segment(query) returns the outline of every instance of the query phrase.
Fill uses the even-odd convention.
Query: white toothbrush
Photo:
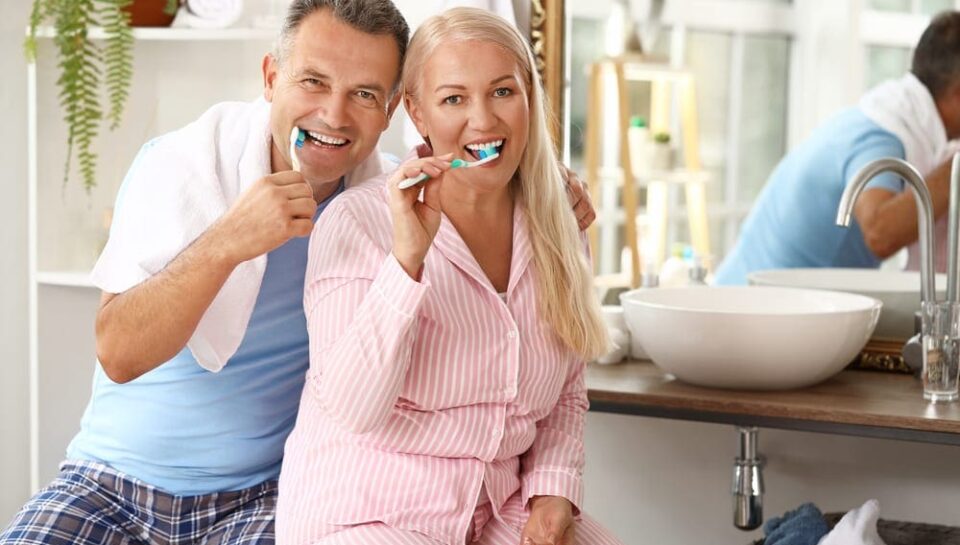
[[[499,157],[499,152],[494,151],[488,155],[484,149],[480,151],[482,158],[476,161],[467,161],[459,158],[455,159],[451,162],[451,169],[464,168],[469,168],[483,165]],[[398,189],[406,189],[414,186],[430,178],[427,173],[422,173],[418,176],[413,178],[407,178],[398,183]]]
[[[296,126],[294,126],[290,134],[290,155],[292,170],[300,172],[301,168],[300,162],[296,152],[298,148],[302,148],[305,141],[306,133]]]

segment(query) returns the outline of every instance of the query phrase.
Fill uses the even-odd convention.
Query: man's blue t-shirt
[[[871,161],[886,157],[905,158],[905,150],[899,139],[870,120],[856,107],[840,113],[821,126],[800,146],[791,152],[778,164],[742,226],[740,236],[734,248],[716,272],[715,282],[722,285],[746,284],[748,273],[756,270],[810,267],[844,267],[875,268],[881,263],[866,246],[859,226],[852,220],[849,229],[835,225],[836,214],[843,190],[858,170]],[[895,174],[885,173],[874,178],[866,188],[880,188],[895,192],[902,192],[905,184]]]
[[[307,328],[303,307],[303,293],[309,238],[295,238],[269,253],[263,281],[245,336],[235,355],[218,374],[202,369],[187,348],[159,367],[126,384],[114,384],[97,364],[93,382],[93,395],[82,419],[81,430],[68,447],[67,459],[97,461],[176,495],[199,495],[247,488],[278,477],[285,440],[293,427],[309,361]],[[318,207],[316,219],[328,203],[344,189],[342,180],[339,189]]]

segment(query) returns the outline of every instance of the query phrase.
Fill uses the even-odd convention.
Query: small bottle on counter
[[[687,250],[686,246],[681,243],[674,243],[671,248],[671,256],[664,263],[660,270],[659,279],[659,285],[662,287],[677,287],[686,286],[688,279],[688,272],[689,266],[687,262],[684,258],[684,254]]]
[[[637,175],[643,176],[649,173],[650,169],[650,151],[651,141],[650,132],[645,118],[640,115],[631,117],[627,133],[631,164],[632,168]]]
[[[688,270],[688,286],[700,286],[705,287],[708,285],[706,281],[707,274],[707,270],[703,263],[702,258],[698,255],[694,253],[691,260],[691,264]]]

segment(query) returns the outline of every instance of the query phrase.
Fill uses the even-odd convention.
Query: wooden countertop
[[[586,373],[592,411],[797,430],[960,445],[960,403],[930,404],[923,400],[921,381],[910,376],[889,373],[847,370],[823,383],[805,389],[779,392],[758,392],[709,389],[683,383],[649,362],[629,362],[610,366],[590,364]]]

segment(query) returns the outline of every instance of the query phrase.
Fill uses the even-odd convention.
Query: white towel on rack
[[[821,539],[818,545],[886,545],[878,533],[877,526],[879,514],[879,501],[871,498],[860,507],[852,510],[845,514],[833,530]]]
[[[122,293],[155,275],[217,220],[248,186],[271,172],[271,138],[269,125],[270,105],[261,98],[251,103],[229,102],[216,105],[191,124],[153,140],[145,145],[135,160],[118,194],[109,240],[91,274],[93,283],[107,293]],[[265,255],[245,262],[236,267],[201,319],[187,346],[202,367],[213,372],[219,371],[235,352],[243,338],[259,291],[267,259]],[[380,174],[389,166],[381,163],[379,151],[375,151],[345,179],[348,186]]]
[[[181,25],[192,28],[205,28],[212,29],[227,28],[237,22],[243,11],[243,0],[187,0],[184,9],[179,10],[176,22],[177,27]]]

